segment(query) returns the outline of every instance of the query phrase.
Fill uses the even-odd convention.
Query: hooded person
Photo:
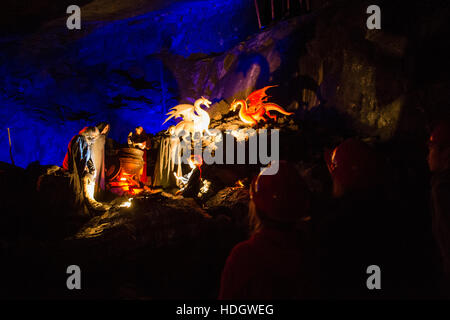
[[[199,155],[191,155],[189,163],[191,170],[188,174],[182,178],[187,182],[182,184],[185,185],[177,193],[183,194],[183,197],[191,197],[198,200],[198,194],[200,190],[202,183],[202,169],[201,169],[203,162],[203,158]],[[180,177],[176,180],[181,179]]]
[[[160,137],[160,142],[158,156],[155,164],[153,184],[154,187],[171,188],[178,186],[176,177],[182,177],[182,148],[179,136],[175,132],[175,126],[170,126],[166,131],[164,135]]]
[[[101,199],[105,190],[105,145],[108,133],[110,129],[110,124],[102,122],[96,126],[100,133],[98,137],[94,142],[92,146],[92,159],[97,173],[95,177],[95,186],[94,195],[95,199]]]
[[[96,171],[94,163],[92,159],[92,154],[91,149],[93,144],[99,135],[99,130],[95,127],[85,127],[75,136],[69,141],[68,149],[63,162],[63,170],[68,171],[70,175],[70,184],[74,194],[73,205],[77,208],[83,208],[85,203],[89,208],[96,209],[102,209],[104,208],[101,203],[97,202],[94,198],[94,192]]]
[[[341,143],[331,152],[325,151],[325,159],[333,184],[333,199],[327,213],[318,223],[315,231],[320,259],[321,296],[324,298],[357,299],[396,298],[415,294],[420,291],[419,284],[419,275],[415,273],[416,269],[412,262],[420,256],[420,249],[412,253],[406,247],[409,238],[415,236],[404,228],[406,216],[391,190],[392,182],[389,178],[392,173],[387,161],[369,145],[355,138],[350,138]],[[369,269],[380,267],[381,278],[378,274],[369,281]],[[417,276],[417,283],[409,283],[412,276]]]
[[[259,174],[252,184],[250,192],[249,215],[253,233],[249,239],[238,244],[233,248],[227,259],[222,273],[219,299],[225,300],[234,299],[250,300],[255,299],[288,299],[309,298],[313,296],[312,283],[314,278],[312,270],[313,260],[309,252],[308,233],[309,209],[311,197],[309,189],[293,165],[284,161],[279,161],[278,164],[271,163],[278,166],[278,172],[273,175],[266,175],[268,168]]]
[[[432,226],[433,234],[440,253],[442,266],[442,272],[444,276],[444,293],[450,297],[450,120],[443,120],[436,126],[430,135],[428,161],[429,168],[432,173],[431,186]]]

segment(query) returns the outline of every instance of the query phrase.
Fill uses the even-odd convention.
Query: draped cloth
[[[178,137],[164,136],[161,139],[159,151],[157,160],[155,166],[154,178],[153,185],[155,187],[161,187],[165,188],[176,187],[176,179],[174,175],[174,171],[178,176],[182,176],[181,161],[181,149],[180,142]]]
[[[105,190],[105,150],[106,134],[101,134],[92,146],[92,158],[96,171],[95,183],[94,198],[99,199],[101,198],[102,194]]]
[[[147,184],[147,151],[145,148],[143,151],[143,165],[142,172],[140,177],[140,181],[145,184]]]
[[[68,144],[68,149],[63,162],[63,169],[69,173],[70,180],[69,181],[73,196],[71,205],[75,208],[81,208],[86,210],[85,204],[84,202],[85,198],[83,186],[83,178],[87,172],[94,172],[95,168],[93,163],[89,146],[85,138],[81,135],[75,135]]]

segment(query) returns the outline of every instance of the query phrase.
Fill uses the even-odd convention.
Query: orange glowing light
[[[121,173],[118,178],[117,178],[113,181],[109,181],[109,186],[113,188],[117,188],[131,195],[135,195],[143,191],[138,181],[136,181],[136,177],[132,175],[125,172],[121,172]]]
[[[337,147],[333,150],[331,158],[331,162],[330,167],[331,171],[334,171],[337,165],[336,161],[335,157],[336,158]]]
[[[132,193],[135,195],[139,194],[145,190],[141,188],[134,188],[133,190],[132,188]]]
[[[237,180],[239,181],[236,181],[235,186],[234,185],[233,189],[239,189],[244,188],[244,184],[241,180]]]

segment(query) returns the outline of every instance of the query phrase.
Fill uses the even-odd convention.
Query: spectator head
[[[253,181],[250,190],[250,220],[255,232],[262,226],[292,226],[301,221],[308,219],[308,211],[311,200],[311,194],[309,189],[295,167],[291,164],[285,161],[279,161],[279,171],[274,175],[265,175],[262,171]]]
[[[431,172],[439,172],[444,171],[450,169],[450,120],[443,120],[435,126],[430,136],[428,145],[429,149],[428,158],[428,162],[429,168]]]
[[[346,140],[333,150],[332,152],[326,151],[324,156],[333,182],[333,196],[339,197],[353,191],[358,191],[370,189],[380,185],[383,182],[386,171],[382,159],[371,147],[359,140],[352,138]]]

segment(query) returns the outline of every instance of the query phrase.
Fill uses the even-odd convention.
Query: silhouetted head
[[[371,147],[359,140],[352,138],[346,140],[333,150],[332,152],[326,151],[324,156],[333,182],[333,196],[339,197],[349,192],[365,190],[373,188],[379,185],[383,182],[386,173],[384,161]]]
[[[311,198],[311,194],[309,189],[295,167],[291,164],[285,161],[279,161],[278,166],[278,172],[273,175],[265,175],[264,172],[267,168],[262,171],[253,181],[250,190],[250,218],[253,220],[254,228],[257,229],[261,226],[267,225],[278,226],[292,226],[297,222],[308,218],[308,210],[310,206]]]
[[[450,169],[450,120],[442,120],[439,124],[435,126],[430,136],[428,145],[429,149],[428,158],[428,162],[429,168],[431,172],[439,172],[444,171]]]

